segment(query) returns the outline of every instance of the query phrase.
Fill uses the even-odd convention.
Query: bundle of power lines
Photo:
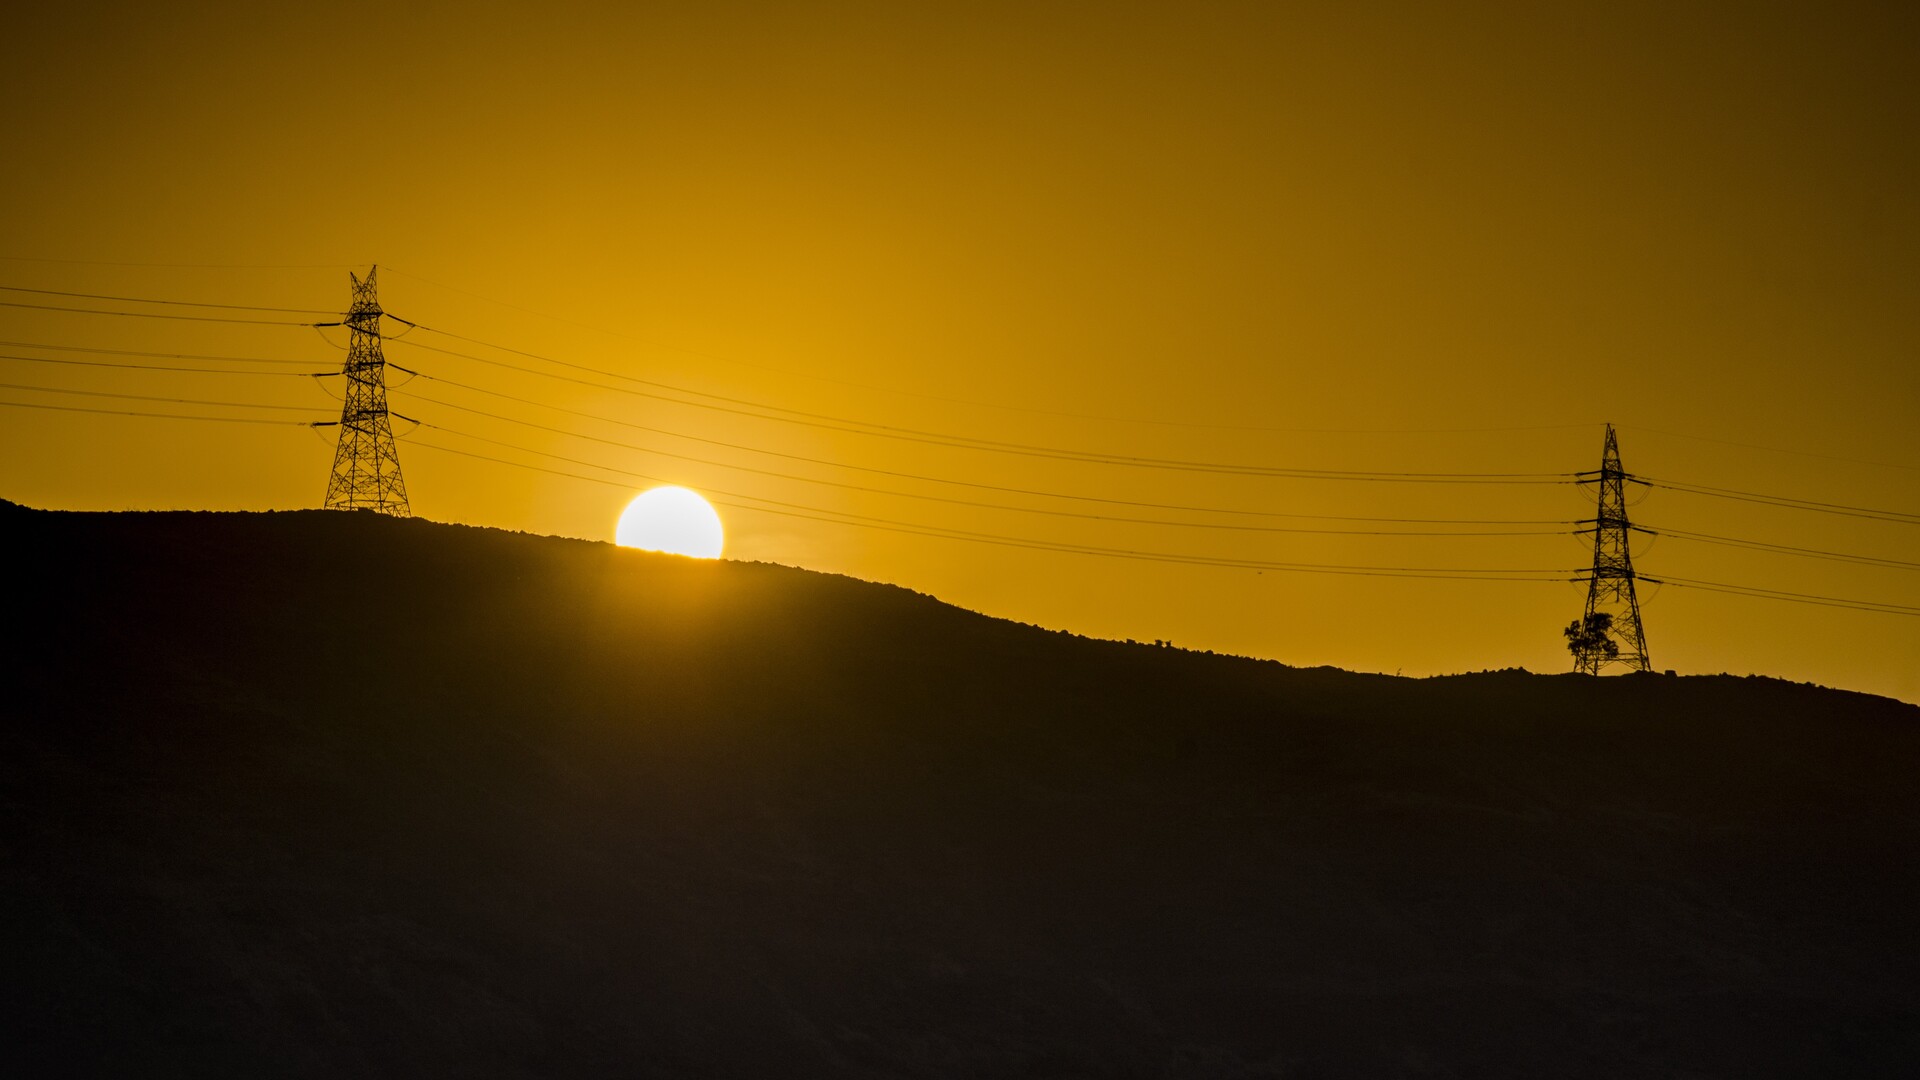
[[[1005,468],[954,476],[889,465],[896,456],[880,452],[860,462],[678,430],[512,392],[488,380],[504,371],[545,383],[904,447],[931,447],[1001,460],[1216,477],[1385,485],[1471,485],[1486,488],[1580,484],[1581,472],[1469,472],[1345,470],[1113,453],[876,422],[688,388],[505,345],[388,315],[406,330],[386,340],[420,356],[386,362],[397,378],[390,391],[407,399],[407,445],[497,466],[615,487],[680,481],[611,464],[588,455],[635,455],[708,467],[775,482],[785,490],[826,488],[927,506],[1023,515],[1029,518],[1245,536],[1406,537],[1523,537],[1579,534],[1583,519],[1294,513],[1166,500],[1116,498],[1084,490],[988,481]],[[864,515],[817,505],[802,495],[777,498],[701,485],[713,502],[733,509],[917,536],[1092,557],[1265,571],[1456,580],[1566,582],[1586,570],[1581,566],[1526,567],[1428,566],[1413,560],[1354,564],[1238,557],[1187,551],[1088,544],[1017,531],[984,531],[895,516]],[[343,373],[303,359],[93,346],[63,335],[61,340],[0,340],[0,362],[17,371],[123,370],[187,379],[305,380],[325,386]],[[310,406],[193,394],[144,394],[7,380],[0,407],[208,423],[320,427],[337,419],[320,400]],[[0,286],[0,306],[77,317],[195,322],[318,330],[341,325],[340,312]],[[1920,514],[1643,476],[1633,478],[1644,489],[1898,526],[1920,526]],[[1789,557],[1851,564],[1897,573],[1920,571],[1920,562],[1713,532],[1636,525],[1639,534]],[[1685,588],[1907,616],[1920,615],[1920,606],[1661,574],[1646,579]],[[581,454],[559,453],[471,430],[476,420],[583,444]],[[711,448],[708,453],[689,453],[563,426],[562,417]],[[481,397],[494,404],[486,408],[415,389],[415,382]],[[822,467],[861,477],[860,481],[803,475],[794,466]],[[752,454],[772,468],[718,460],[712,451]],[[938,492],[903,490],[901,483],[933,486]],[[514,413],[534,408],[553,423]],[[210,407],[252,415],[209,415]],[[1009,498],[1044,501],[1047,505],[1018,505]]]

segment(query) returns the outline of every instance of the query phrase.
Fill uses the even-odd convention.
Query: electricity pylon
[[[367,509],[402,517],[411,516],[387,404],[380,321],[383,313],[376,298],[376,267],[372,267],[364,280],[352,275],[352,303],[344,321],[351,334],[344,370],[346,385],[336,454],[324,504],[325,508]]]
[[[1630,529],[1624,495],[1625,483],[1636,481],[1622,469],[1615,432],[1609,423],[1606,433],[1602,464],[1597,473],[1581,473],[1580,483],[1598,483],[1597,517],[1593,520],[1594,548],[1593,565],[1585,581],[1590,584],[1583,618],[1565,629],[1577,672],[1598,674],[1604,666],[1617,663],[1636,671],[1651,670],[1635,589],[1635,575],[1630,556]]]

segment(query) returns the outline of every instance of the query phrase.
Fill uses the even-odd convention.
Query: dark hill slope
[[[692,562],[583,543],[342,513],[77,515],[2,508],[12,570],[0,791],[6,985],[0,1041],[8,1075],[892,1077],[1464,1076],[1585,1077],[1909,1075],[1920,1054],[1920,956],[1911,913],[1920,869],[1919,710],[1882,699],[1757,679],[1485,675],[1413,681],[1079,639],[973,615],[905,590],[766,565]]]

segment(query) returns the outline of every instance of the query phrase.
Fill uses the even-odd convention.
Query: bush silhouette
[[[1563,632],[1568,641],[1568,647],[1579,666],[1615,659],[1618,655],[1618,645],[1611,637],[1612,614],[1604,612],[1593,612],[1569,624]]]

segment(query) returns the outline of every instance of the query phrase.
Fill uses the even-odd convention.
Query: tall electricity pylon
[[[367,509],[402,517],[411,515],[387,405],[380,321],[383,313],[376,298],[376,267],[372,267],[364,280],[352,275],[352,303],[344,321],[351,334],[345,365],[346,386],[336,453],[324,504],[325,508]]]
[[[1575,671],[1596,675],[1608,664],[1621,664],[1634,671],[1651,670],[1635,588],[1635,575],[1630,556],[1630,529],[1624,495],[1625,483],[1635,481],[1622,469],[1615,432],[1608,424],[1601,467],[1597,473],[1582,473],[1580,483],[1598,483],[1597,518],[1593,521],[1594,547],[1593,566],[1585,580],[1590,584],[1583,617],[1565,630],[1575,662]]]

